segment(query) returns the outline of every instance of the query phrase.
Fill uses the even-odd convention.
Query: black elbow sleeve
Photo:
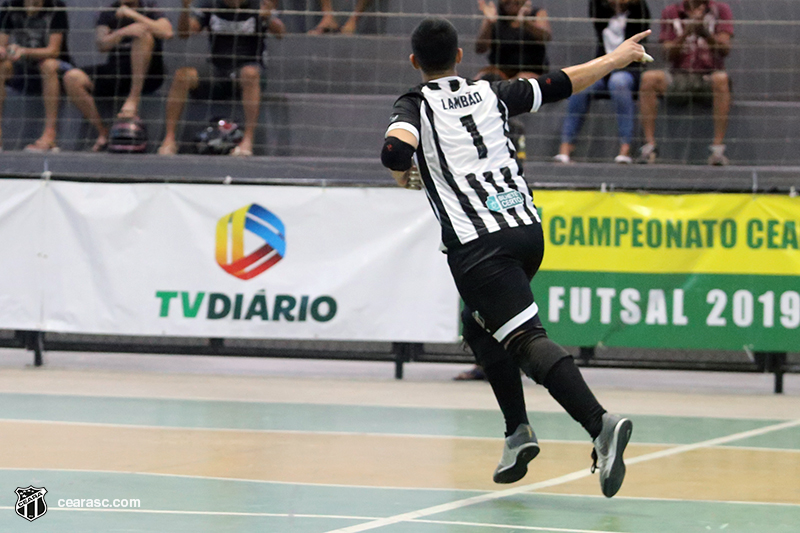
[[[390,170],[403,172],[409,169],[413,165],[412,158],[415,151],[413,146],[395,137],[388,137],[385,141],[381,155],[381,160],[383,165]]]
[[[549,73],[538,78],[537,80],[542,93],[542,103],[545,104],[562,100],[571,97],[573,88],[571,80],[568,75],[561,70]]]

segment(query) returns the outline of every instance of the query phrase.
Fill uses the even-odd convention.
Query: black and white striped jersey
[[[411,133],[418,139],[417,163],[429,200],[442,227],[442,242],[446,247],[469,242],[481,236],[506,228],[532,224],[539,220],[522,169],[517,162],[514,146],[509,138],[508,118],[525,113],[538,111],[542,103],[541,88],[536,80],[519,80],[490,83],[486,81],[470,81],[455,75],[427,82],[402,95],[395,103],[387,135],[400,128]]]

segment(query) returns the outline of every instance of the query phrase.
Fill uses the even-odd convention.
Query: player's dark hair
[[[427,18],[418,25],[412,35],[412,50],[419,65],[423,72],[430,73],[444,72],[451,69],[455,65],[458,52],[458,34],[454,26],[444,18]]]

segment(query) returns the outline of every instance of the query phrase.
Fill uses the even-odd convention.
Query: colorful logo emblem
[[[39,488],[30,485],[26,488],[18,487],[15,491],[18,499],[15,506],[15,510],[17,515],[31,522],[45,514],[47,510],[47,506],[44,497],[47,493],[47,489],[43,487]]]
[[[216,261],[226,272],[240,279],[247,280],[254,278],[278,263],[286,254],[285,228],[283,222],[275,215],[266,209],[256,204],[251,204],[224,216],[217,224],[216,237]],[[256,236],[259,244],[252,244]],[[246,234],[252,236],[246,238]]]

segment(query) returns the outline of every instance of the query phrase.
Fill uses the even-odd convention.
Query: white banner
[[[36,330],[42,327],[41,305],[42,301],[41,272],[42,257],[40,256],[43,227],[42,190],[43,186],[40,182],[32,180],[4,180],[0,181],[0,327],[7,329],[25,329]]]
[[[397,189],[276,187],[161,184],[106,184],[1,180],[9,191],[0,207],[0,235],[15,251],[0,258],[4,275],[0,281],[0,298],[30,305],[32,310],[0,311],[0,327],[65,332],[136,335],[431,342],[452,342],[458,337],[458,296],[443,256],[438,250],[439,228],[423,195]]]

